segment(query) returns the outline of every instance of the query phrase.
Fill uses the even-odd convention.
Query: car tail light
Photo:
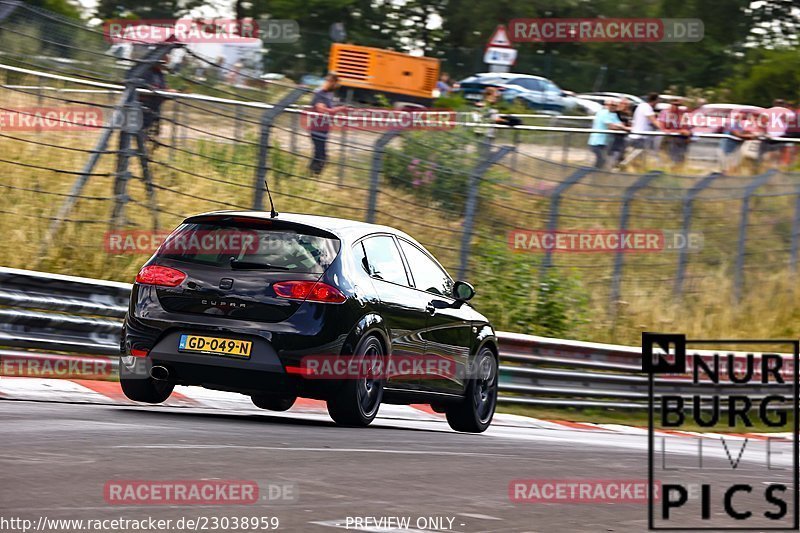
[[[290,299],[303,300],[326,303],[341,303],[346,300],[345,296],[337,289],[327,284],[321,282],[305,281],[283,281],[273,284],[273,289],[278,297]]]
[[[136,283],[160,286],[174,287],[180,285],[187,277],[185,273],[179,270],[168,267],[156,265],[150,265],[142,268],[136,276]]]
[[[148,354],[148,350],[136,349],[131,348],[133,349],[130,350],[130,354],[135,357],[146,357]]]

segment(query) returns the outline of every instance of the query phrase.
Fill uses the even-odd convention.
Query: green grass
[[[608,294],[614,254],[578,254],[554,256],[558,275],[566,281],[552,299],[537,308],[541,288],[537,282],[542,254],[511,252],[506,244],[508,230],[545,227],[551,198],[545,193],[569,173],[555,174],[560,166],[521,157],[517,173],[506,166],[493,168],[482,188],[467,279],[479,290],[474,303],[501,330],[553,335],[575,339],[638,345],[643,330],[684,332],[690,337],[795,337],[800,335],[800,289],[787,263],[795,199],[789,196],[766,196],[753,199],[749,233],[746,286],[741,301],[731,299],[740,199],[699,201],[694,229],[707,235],[703,251],[690,256],[686,297],[676,299],[671,292],[678,254],[626,254],[621,298],[610,306]],[[20,140],[4,138],[0,167],[0,252],[8,266],[130,282],[147,255],[111,255],[104,250],[104,234],[109,231],[115,156],[104,155],[87,185],[76,206],[49,246],[42,248],[49,225],[89,154],[68,148],[91,149],[99,134],[91,132],[3,132]],[[240,144],[197,133],[179,143],[182,149],[194,153],[158,151],[155,158],[170,166],[153,165],[161,228],[172,228],[186,215],[234,206],[251,206],[256,156],[256,124],[240,129]],[[365,219],[371,152],[353,149],[349,154],[344,178],[338,174],[338,145],[331,144],[332,163],[319,180],[306,174],[307,161],[287,152],[291,140],[285,130],[273,130],[273,146],[268,173],[278,210]],[[424,188],[382,181],[377,220],[408,232],[427,245],[451,272],[457,271],[464,218]],[[636,178],[622,174],[604,176],[602,182],[579,184],[561,204],[561,221],[564,227],[617,228],[621,201],[592,201],[583,196],[597,190],[621,190]],[[630,227],[679,228],[680,202],[648,203],[638,200],[632,204]],[[126,207],[126,229],[149,229],[152,220],[143,183],[134,177],[127,190],[132,200]],[[194,109],[183,118],[197,128],[233,134],[233,120]],[[656,182],[663,192],[695,181],[667,176]],[[574,314],[549,331],[544,325],[557,313]],[[33,105],[35,96],[26,101],[15,92],[8,105]],[[454,185],[437,193],[463,197],[464,192]],[[305,133],[296,136],[300,153],[309,150]],[[776,178],[775,190],[785,190],[793,182]],[[730,188],[742,182],[728,177],[718,184]],[[130,170],[138,177],[142,171],[134,161]],[[161,137],[171,143],[171,132],[166,128]],[[410,147],[395,143],[390,145],[408,153]],[[552,309],[552,301],[564,302],[562,309]],[[372,143],[376,136],[358,140]]]

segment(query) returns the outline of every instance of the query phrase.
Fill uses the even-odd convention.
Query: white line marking
[[[501,518],[483,514],[471,513],[458,513],[458,515],[463,517],[479,519],[488,520],[495,520],[502,521],[503,519]]]
[[[174,444],[119,445],[112,446],[112,448],[155,449],[172,449],[176,450],[195,449],[236,449],[278,451],[315,452],[371,453],[388,454],[413,455],[452,456],[508,457],[520,457],[516,455],[483,453],[410,450],[374,449],[352,448],[329,448],[307,447],[284,447],[262,446],[228,445],[200,444],[186,444],[176,443]]]

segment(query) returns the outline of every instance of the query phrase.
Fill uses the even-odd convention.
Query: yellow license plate
[[[178,350],[185,352],[189,352],[249,358],[251,353],[252,345],[251,341],[192,335],[181,335]]]

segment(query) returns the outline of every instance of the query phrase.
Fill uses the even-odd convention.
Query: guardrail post
[[[745,189],[742,201],[736,259],[735,263],[734,280],[734,298],[737,302],[740,300],[744,281],[743,274],[747,228],[749,217],[750,200],[753,194],[757,189],[768,181],[777,171],[771,170],[764,174],[756,176]]]
[[[640,176],[635,183],[626,189],[623,195],[623,204],[621,212],[619,227],[619,233],[622,234],[627,230],[630,213],[630,207],[636,193],[640,190],[648,185],[654,179],[662,175],[662,171],[655,171]],[[612,277],[612,284],[610,296],[610,302],[612,305],[619,300],[620,294],[622,272],[624,263],[624,251],[620,245],[615,256],[614,269]]]
[[[380,173],[382,169],[386,145],[393,139],[401,133],[401,130],[390,130],[384,133],[375,143],[373,147],[373,154],[370,172],[370,186],[368,198],[366,222],[371,223],[375,222],[377,206],[377,198],[379,189],[380,177]]]
[[[682,208],[682,230],[686,239],[688,239],[691,226],[694,201],[697,196],[704,190],[711,185],[714,180],[724,175],[718,172],[714,172],[706,176],[691,188],[684,198]],[[679,251],[678,263],[674,288],[674,294],[681,295],[683,288],[683,283],[688,260],[688,246],[684,246]]]
[[[466,201],[464,217],[464,230],[462,236],[458,274],[458,279],[464,279],[467,268],[470,253],[471,243],[475,212],[477,207],[477,203],[480,180],[490,167],[501,160],[508,153],[514,150],[513,146],[502,146],[494,151],[487,154],[486,158],[478,162],[470,174],[468,184],[468,195]]]
[[[262,210],[263,206],[263,200],[266,189],[265,181],[268,167],[267,160],[269,149],[269,139],[274,120],[292,104],[296,102],[306,91],[304,88],[296,88],[271,108],[266,110],[262,115],[260,126],[259,153],[255,173],[253,204],[253,210]]]
[[[594,168],[584,167],[575,172],[557,186],[551,196],[547,230],[551,233],[557,230],[560,211],[560,205],[563,193],[581,180],[587,175],[593,172]],[[552,248],[546,248],[544,258],[541,267],[540,278],[543,278],[546,271],[552,266]]]

